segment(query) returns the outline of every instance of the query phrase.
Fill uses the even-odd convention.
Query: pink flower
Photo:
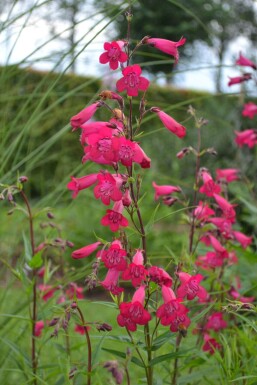
[[[119,295],[122,291],[123,293],[124,289],[118,286],[119,277],[120,273],[116,268],[113,268],[109,269],[105,278],[101,283],[101,284],[105,289],[109,291],[114,295]]]
[[[69,288],[67,289],[65,293],[67,297],[71,300],[73,299],[74,295],[78,298],[76,299],[82,299],[84,298],[83,291],[84,290],[83,287],[79,287],[76,283],[71,282],[69,285]]]
[[[236,84],[239,84],[246,81],[250,80],[252,77],[253,76],[249,73],[246,73],[241,76],[229,78],[230,79],[228,83],[228,87],[229,86]]]
[[[224,180],[228,183],[232,182],[239,179],[239,176],[240,170],[236,169],[216,169],[216,179],[220,180]]]
[[[234,299],[243,303],[250,303],[254,301],[255,299],[255,297],[247,297],[243,296],[232,286],[229,292],[229,293]]]
[[[46,268],[45,270],[45,266],[41,267],[38,271],[37,274],[40,278],[43,278],[45,274]]]
[[[42,320],[38,321],[35,324],[35,329],[34,329],[35,331],[34,332],[35,336],[40,337],[42,333],[42,329],[44,328],[44,321]]]
[[[114,268],[119,271],[123,271],[126,269],[127,265],[126,257],[127,253],[126,250],[122,249],[120,241],[117,240],[113,242],[108,250],[102,250],[97,253],[97,258],[101,258],[101,259],[104,263],[105,267],[109,269]]]
[[[117,81],[116,85],[118,92],[122,92],[122,91],[126,90],[128,96],[138,96],[138,92],[139,90],[146,91],[149,86],[149,80],[145,78],[140,76],[142,71],[139,65],[135,64],[136,65],[129,66],[122,70],[123,77]]]
[[[215,350],[220,350],[221,348],[221,346],[216,340],[206,333],[204,334],[204,338],[205,344],[203,346],[202,350],[211,353],[209,354],[214,354],[215,352]]]
[[[122,194],[118,187],[116,185],[116,181],[110,173],[106,172],[100,174],[99,173],[97,177],[98,181],[98,185],[94,187],[94,194],[97,200],[98,199],[100,198],[105,205],[109,205],[111,199],[114,201],[118,201],[122,199]]]
[[[157,114],[159,118],[162,122],[165,127],[171,132],[177,136],[177,137],[182,138],[186,135],[186,128],[170,116],[164,112],[162,111],[157,107],[153,107],[150,109],[152,113],[153,112],[157,113]]]
[[[52,298],[54,294],[57,289],[50,285],[48,285],[41,284],[37,286],[39,287],[38,288],[43,294],[42,299],[44,300],[42,301],[47,301],[51,298]]]
[[[122,327],[126,327],[130,331],[136,331],[137,325],[145,325],[150,321],[151,317],[150,313],[144,309],[145,291],[144,286],[140,286],[135,292],[133,296],[132,301],[128,303],[124,302],[120,304],[120,313],[117,318],[118,325]]]
[[[210,251],[205,254],[207,255],[199,256],[198,256],[196,261],[195,264],[205,270],[209,270],[214,269],[218,267],[221,267],[224,263],[224,257],[219,253],[211,251]]]
[[[75,199],[79,192],[80,191],[89,187],[95,183],[97,182],[97,178],[98,174],[94,173],[96,174],[91,174],[79,178],[71,177],[72,181],[67,184],[67,188],[72,191],[73,191],[72,198]]]
[[[205,236],[201,237],[200,241],[206,244],[207,246],[211,245],[217,253],[221,255],[223,259],[228,257],[228,253],[227,251],[221,244],[218,240],[218,239],[213,236],[214,235],[208,234]]]
[[[185,296],[189,300],[193,300],[196,296],[198,297],[200,301],[204,301],[208,298],[208,294],[206,290],[206,289],[199,285],[199,284],[202,280],[204,278],[201,274],[197,274],[194,276],[188,275],[190,274],[183,272],[179,272],[178,275],[181,282],[181,284],[178,289],[177,292],[178,297],[184,298]]]
[[[181,192],[181,188],[179,186],[165,185],[157,185],[153,180],[152,185],[155,190],[155,194],[154,199],[157,200],[158,200],[160,196],[170,195],[171,194],[175,192]]]
[[[148,272],[145,268],[143,264],[144,260],[142,252],[142,250],[138,249],[127,269],[123,272],[122,277],[125,280],[131,280],[132,285],[135,287],[139,286],[146,278],[148,274]]]
[[[236,64],[240,66],[247,66],[252,68],[256,70],[257,68],[255,64],[250,60],[245,57],[240,53],[239,58],[238,60],[237,58]]]
[[[89,326],[84,326],[77,324],[76,323],[74,330],[76,333],[83,335],[85,334],[85,327],[86,327],[88,331],[90,328]]]
[[[169,325],[172,332],[183,331],[188,328],[191,322],[187,315],[189,310],[181,303],[183,299],[179,298],[177,299],[172,289],[166,286],[162,286],[162,293],[164,304],[157,309],[156,316],[161,319],[161,324],[165,326]]]
[[[241,132],[235,131],[236,136],[235,141],[238,146],[241,147],[246,144],[249,148],[253,148],[257,143],[257,130],[255,129],[248,129]]]
[[[199,190],[200,193],[204,194],[209,197],[212,197],[214,193],[218,194],[221,192],[221,188],[215,183],[209,173],[205,171],[204,170],[201,174],[204,183]]]
[[[132,163],[135,162],[141,165],[142,168],[149,168],[151,160],[146,155],[138,144],[138,143],[130,141],[130,140],[123,137],[115,137],[113,138],[112,139],[112,148],[116,155],[116,160],[121,162],[123,165],[127,167],[132,166]]]
[[[232,233],[235,239],[240,243],[243,248],[247,248],[252,242],[252,237],[249,237],[244,234],[241,232],[237,231],[233,231]]]
[[[219,195],[215,194],[213,194],[214,197],[218,205],[222,211],[225,218],[232,223],[235,223],[236,213],[233,207],[235,206],[231,204],[227,201],[227,200]]]
[[[129,224],[128,220],[122,215],[122,212],[124,207],[121,201],[117,202],[116,202],[113,208],[113,210],[107,210],[106,213],[107,213],[101,220],[101,224],[104,226],[109,226],[111,231],[115,232],[119,230],[120,227],[127,227]]]
[[[90,160],[97,163],[104,164],[110,164],[117,161],[117,157],[115,153],[113,148],[112,137],[112,131],[110,127],[105,127],[100,130],[98,134],[92,134],[87,137],[87,141],[88,145],[84,149],[85,154],[86,154],[83,158],[83,162]]]
[[[102,106],[101,102],[96,102],[91,105],[87,107],[71,118],[70,123],[73,128],[72,132],[73,131],[80,127],[83,124],[89,120],[95,113],[97,109],[98,108]]]
[[[129,189],[127,188],[125,191],[125,192],[122,198],[122,202],[125,207],[129,207],[131,205],[132,201],[132,200]]]
[[[171,287],[172,285],[172,279],[168,273],[163,269],[156,266],[152,266],[148,269],[148,273],[150,281],[154,282],[161,286],[164,285],[168,287]]]
[[[77,259],[79,259],[87,257],[93,253],[101,244],[99,241],[92,244],[90,244],[72,252],[72,258]]]
[[[197,220],[202,221],[206,221],[210,216],[215,214],[214,210],[211,209],[208,205],[208,204],[202,201],[199,201],[199,203],[197,207],[195,208],[194,212],[194,216],[195,216]]]
[[[208,317],[207,322],[204,328],[205,330],[209,330],[211,329],[215,331],[216,332],[227,327],[227,323],[223,318],[223,314],[220,312],[215,312]]]
[[[232,236],[232,232],[231,234],[232,229],[232,225],[231,221],[226,219],[226,218],[215,217],[213,218],[209,218],[208,221],[218,228],[223,237],[230,239]]]
[[[175,59],[175,65],[178,61],[179,57],[178,47],[184,45],[186,41],[186,39],[182,37],[178,42],[176,42],[164,39],[158,38],[150,38],[146,37],[148,38],[143,39],[143,42],[152,46],[157,49],[174,57]]]
[[[251,119],[255,118],[254,117],[257,113],[257,105],[252,102],[250,102],[245,104],[244,103],[244,108],[242,112],[242,115],[245,117],[249,117]]]
[[[122,51],[123,45],[124,47],[124,42],[120,41],[114,41],[110,43],[108,42],[104,42],[104,49],[107,51],[100,55],[99,61],[101,64],[105,64],[109,62],[109,65],[112,70],[116,70],[119,66],[119,62],[123,63],[127,61],[128,57],[126,53]]]

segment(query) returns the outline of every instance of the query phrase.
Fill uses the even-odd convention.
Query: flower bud
[[[186,147],[184,148],[176,154],[176,156],[178,159],[182,159],[183,158],[190,153],[191,149],[188,147]]]
[[[49,212],[47,212],[47,216],[49,219],[53,219],[54,217],[53,213]]]
[[[75,301],[73,301],[71,305],[72,310],[73,309],[77,309],[77,302]]]
[[[57,318],[53,318],[49,323],[48,326],[50,327],[54,326],[58,323],[59,319],[60,318],[55,317]]]
[[[96,327],[98,331],[110,331],[112,330],[112,326],[106,323],[103,323],[96,326]]]
[[[20,183],[26,183],[28,181],[28,177],[26,176],[20,176],[18,180],[19,180]]]
[[[66,246],[72,248],[74,247],[74,243],[70,242],[71,241],[66,240]]]

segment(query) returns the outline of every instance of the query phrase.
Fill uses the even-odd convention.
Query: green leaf
[[[35,269],[40,268],[43,264],[42,254],[43,250],[40,250],[39,252],[35,254],[29,262],[28,265],[33,269]]]
[[[32,252],[31,245],[30,241],[24,232],[22,234],[24,246],[25,259],[28,263],[32,258]]]
[[[116,350],[104,348],[101,349],[105,351],[106,351],[114,355],[115,356],[125,359],[126,358],[126,354],[123,352],[118,351]],[[131,359],[131,363],[132,362],[136,365],[140,367],[144,368],[144,365],[142,363],[137,357],[133,356]]]
[[[157,350],[172,338],[175,339],[175,334],[170,332],[171,331],[167,331],[156,338],[153,342],[152,347],[152,351],[156,351]]]
[[[170,353],[156,357],[150,361],[150,365],[151,367],[164,361],[166,361],[172,359],[186,357],[188,354],[192,349],[187,349],[189,350],[179,352],[175,353],[177,352]]]

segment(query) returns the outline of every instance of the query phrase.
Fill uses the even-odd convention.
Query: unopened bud
[[[47,212],[47,216],[49,219],[53,219],[54,217],[53,213],[49,212]]]
[[[20,176],[18,180],[19,180],[20,183],[26,183],[28,181],[28,177],[26,176]]]
[[[103,323],[96,326],[96,327],[98,331],[110,331],[112,330],[112,326],[106,323]]]
[[[77,302],[75,301],[73,301],[71,305],[72,310],[73,309],[77,309]]]
[[[130,11],[126,11],[128,12],[125,12],[125,16],[128,22],[131,22],[133,17],[133,15]]]
[[[74,243],[70,242],[71,241],[66,240],[66,246],[67,246],[71,248],[75,247],[74,246]]]
[[[175,203],[177,202],[178,198],[173,197],[169,196],[168,197],[164,197],[163,199],[163,203],[168,206],[170,207],[171,206]]]
[[[50,327],[54,326],[58,323],[59,319],[60,318],[54,318],[49,322],[48,326]]]
[[[126,189],[126,190],[122,198],[122,202],[124,206],[129,207],[131,205],[132,201],[130,194],[129,189]]]
[[[114,109],[112,110],[113,112],[113,116],[115,119],[123,121],[125,117],[124,116],[124,115],[120,109]]]
[[[8,193],[7,198],[9,202],[12,202],[13,200],[13,195],[10,193]]]
[[[176,154],[176,157],[179,159],[185,158],[183,157],[187,155],[190,153],[191,149],[188,147],[186,147],[184,148]]]
[[[77,368],[75,367],[71,369],[69,373],[69,379],[72,379],[74,376],[77,370]]]
[[[205,151],[208,153],[214,156],[217,156],[217,151],[213,148],[209,148]]]

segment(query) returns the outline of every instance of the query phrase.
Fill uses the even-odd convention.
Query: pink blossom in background
[[[148,44],[157,49],[174,57],[175,59],[175,64],[177,64],[179,57],[178,47],[184,45],[186,41],[186,39],[182,37],[178,42],[171,41],[166,39],[158,38],[153,38],[147,37],[143,39],[144,44]]]
[[[243,248],[247,248],[252,242],[252,237],[249,237],[242,233],[243,232],[237,231],[233,231],[232,233],[235,239],[240,243]]]
[[[150,84],[149,80],[144,77],[140,76],[142,72],[141,68],[139,65],[135,64],[136,65],[129,66],[122,70],[123,77],[117,81],[116,85],[118,92],[122,92],[126,90],[128,96],[138,96],[139,89],[141,91],[146,91]]]
[[[223,256],[222,258],[222,255],[216,252],[212,251],[208,251],[205,255],[201,256],[198,256],[195,262],[195,264],[205,270],[208,270],[215,269],[215,268],[223,266],[225,260]]]
[[[211,330],[211,329],[217,332],[222,329],[226,328],[227,327],[227,323],[223,318],[223,314],[220,312],[215,312],[208,317],[207,322],[205,325],[204,329],[207,330]]]
[[[204,336],[204,340],[205,342],[202,349],[203,349],[203,351],[211,353],[209,354],[214,354],[216,350],[220,350],[221,349],[221,345],[218,343],[216,339],[212,338],[209,334],[205,333]]]
[[[249,117],[251,119],[255,118],[254,117],[257,113],[257,105],[255,103],[251,102],[244,104],[244,108],[242,112],[242,115],[245,117]]]
[[[243,296],[232,286],[229,292],[229,293],[231,296],[233,298],[238,301],[242,302],[243,303],[250,303],[254,301],[255,299],[255,297],[249,297]]]
[[[216,179],[219,180],[224,180],[228,183],[232,182],[239,179],[239,175],[240,171],[239,169],[235,169],[231,168],[232,169],[216,169]]]
[[[159,118],[162,122],[165,127],[171,132],[177,136],[177,137],[182,138],[186,135],[186,128],[170,116],[164,112],[162,111],[157,107],[153,107],[150,109],[152,113],[153,112],[157,113],[157,114]]]
[[[72,180],[67,184],[67,188],[72,191],[73,191],[72,198],[75,199],[79,192],[80,191],[87,188],[91,186],[97,182],[97,178],[98,174],[96,172],[95,174],[91,174],[79,178],[71,177]]]
[[[78,128],[83,124],[89,120],[95,113],[98,108],[102,105],[101,102],[96,102],[91,105],[87,107],[71,118],[70,123],[73,129],[72,131],[76,130]]]
[[[195,216],[197,220],[201,221],[205,221],[211,216],[215,214],[214,210],[211,209],[208,205],[208,204],[202,201],[199,201],[198,205],[195,209],[194,212],[194,216]]]
[[[79,259],[87,257],[93,253],[101,244],[99,241],[92,244],[90,244],[72,252],[72,258],[77,259]]]
[[[236,144],[240,147],[244,146],[242,145],[246,145],[250,148],[253,148],[257,143],[257,129],[248,129],[240,132],[236,131],[235,132],[236,135],[235,140]]]
[[[83,293],[84,289],[84,288],[79,286],[75,283],[71,282],[69,285],[69,286],[65,292],[66,296],[71,300],[73,299],[74,295],[78,298],[76,299],[83,299],[84,297]]]
[[[44,327],[44,321],[42,320],[38,321],[35,324],[35,336],[40,337],[42,334],[42,330]]]
[[[226,199],[221,196],[217,194],[213,194],[215,200],[222,211],[222,215],[229,221],[232,223],[236,222],[235,221],[236,215],[234,208],[235,205],[230,204]]]
[[[126,53],[122,51],[123,45],[124,47],[124,42],[120,41],[114,41],[110,43],[105,41],[104,45],[104,48],[106,52],[102,53],[99,58],[99,63],[104,64],[109,63],[109,65],[112,70],[116,70],[119,66],[119,62],[123,63],[127,61],[128,57]]]
[[[192,300],[197,296],[201,302],[207,300],[208,296],[207,290],[198,284],[203,280],[204,277],[200,274],[196,274],[195,276],[191,276],[190,274],[183,272],[179,272],[178,275],[180,282],[181,280],[181,284],[179,287],[177,291],[177,296],[182,298],[186,297],[188,300]]]
[[[124,302],[119,305],[120,313],[117,318],[117,321],[120,327],[126,327],[130,331],[136,331],[137,325],[144,325],[148,323],[151,319],[151,315],[148,311],[144,309],[145,291],[144,286],[140,286],[135,292],[132,298],[131,302]]]
[[[231,85],[239,84],[241,83],[249,80],[252,79],[252,75],[250,73],[246,73],[241,76],[236,77],[232,77],[228,78],[230,79],[228,83],[228,86],[233,86]]]
[[[57,288],[50,285],[41,284],[37,286],[40,292],[42,292],[43,296],[42,297],[43,301],[47,301],[51,298],[52,298],[54,294],[57,289]]]
[[[85,328],[84,326],[77,324],[76,324],[74,328],[74,331],[79,334],[84,335],[85,333]],[[88,326],[86,326],[86,329],[89,330],[90,330],[90,327]]]
[[[236,62],[237,65],[242,66],[247,66],[252,68],[256,70],[257,68],[254,62],[253,62],[245,57],[240,53],[239,57]]]
[[[154,199],[157,200],[162,196],[169,195],[175,192],[181,192],[181,188],[179,186],[165,185],[157,185],[153,180],[152,185],[155,190],[155,194]]]
[[[173,281],[171,276],[163,269],[156,266],[150,266],[152,267],[148,268],[148,274],[150,281],[152,281],[156,283],[161,286],[164,285],[168,287],[171,287]]]

